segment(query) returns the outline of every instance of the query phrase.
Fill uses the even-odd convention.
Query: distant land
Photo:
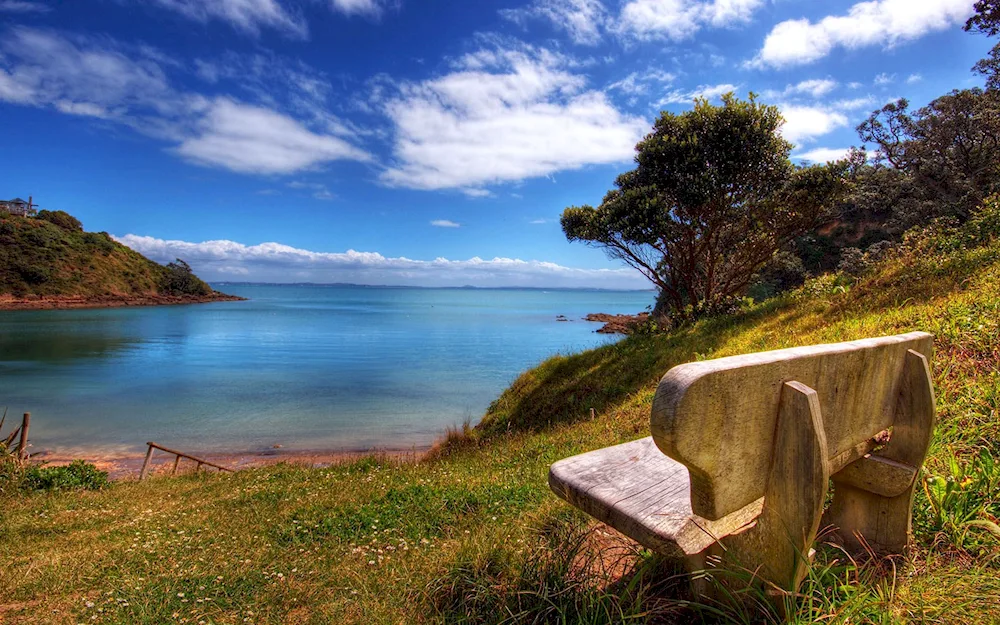
[[[655,288],[639,289],[614,289],[590,287],[550,287],[528,286],[491,286],[487,287],[470,285],[456,286],[385,285],[350,283],[333,283],[301,282],[289,283],[241,281],[212,281],[212,284],[223,287],[230,286],[289,286],[312,287],[345,287],[399,289],[452,290],[519,291],[537,291],[541,292],[552,291],[597,292],[655,292]]]
[[[162,266],[114,240],[106,233],[85,232],[79,220],[65,212],[43,210],[33,214],[17,215],[0,210],[0,310],[136,306],[195,303],[244,299],[217,291],[193,274],[187,264],[180,260]]]

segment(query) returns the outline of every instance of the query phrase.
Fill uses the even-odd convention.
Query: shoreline
[[[322,468],[351,462],[368,457],[388,458],[401,463],[417,462],[425,456],[432,446],[424,446],[404,449],[386,449],[380,448],[348,450],[295,450],[271,449],[259,451],[190,453],[195,457],[236,470],[286,463],[314,468]],[[108,473],[110,480],[117,481],[138,478],[145,456],[145,452],[133,454],[103,454],[99,452],[69,455],[43,452],[29,456],[29,463],[46,466],[64,466],[75,460],[83,460]],[[150,474],[169,474],[173,468],[174,455],[156,449],[150,464]],[[195,470],[195,462],[188,459],[181,459],[178,469],[178,475]],[[205,467],[207,472],[218,472],[215,468]]]
[[[15,298],[9,295],[0,295],[0,310],[61,310],[68,309],[137,307],[207,303],[225,301],[247,301],[243,297],[216,292],[205,296],[180,296],[158,295],[128,296],[102,296],[96,297],[74,296],[38,296],[27,298]]]
[[[651,313],[645,312],[641,312],[635,315],[624,314],[592,313],[585,316],[584,321],[599,323],[605,324],[594,332],[606,334],[630,334],[635,328],[649,319]]]

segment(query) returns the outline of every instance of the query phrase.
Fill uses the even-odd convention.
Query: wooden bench
[[[834,527],[834,536],[853,552],[902,553],[908,543],[914,486],[929,445],[934,421],[934,399],[928,363],[932,353],[932,335],[916,332],[902,335],[773,351],[685,364],[673,368],[661,379],[652,405],[650,437],[564,459],[551,466],[548,484],[558,496],[653,550],[685,558],[691,570],[704,569],[710,554],[749,570],[773,588],[794,593],[805,574],[810,550],[821,524]],[[831,479],[834,486],[832,504],[823,512]]]

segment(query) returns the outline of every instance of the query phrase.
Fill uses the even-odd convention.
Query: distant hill
[[[33,217],[17,216],[0,210],[0,308],[48,308],[93,306],[146,305],[240,299],[217,292],[196,276],[182,260],[163,266],[114,241],[106,232],[94,233],[84,232],[80,221],[64,211],[42,211]]]

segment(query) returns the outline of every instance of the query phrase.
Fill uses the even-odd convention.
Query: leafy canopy
[[[753,95],[745,102],[727,93],[720,107],[699,99],[692,110],[680,114],[662,113],[651,132],[636,147],[636,168],[619,176],[599,207],[568,207],[560,219],[567,240],[586,242],[637,269],[661,291],[657,311],[674,315],[715,305],[744,292],[756,272],[770,260],[782,245],[816,225],[844,190],[846,163],[797,169],[788,158],[792,145],[779,135],[783,120],[777,108],[758,103]]]
[[[955,90],[910,113],[906,99],[884,105],[857,128],[861,141],[876,145],[875,161],[906,173],[916,186],[917,199],[934,209],[918,217],[923,219],[943,215],[967,219],[986,197],[1000,190],[1000,91],[975,89]]]

